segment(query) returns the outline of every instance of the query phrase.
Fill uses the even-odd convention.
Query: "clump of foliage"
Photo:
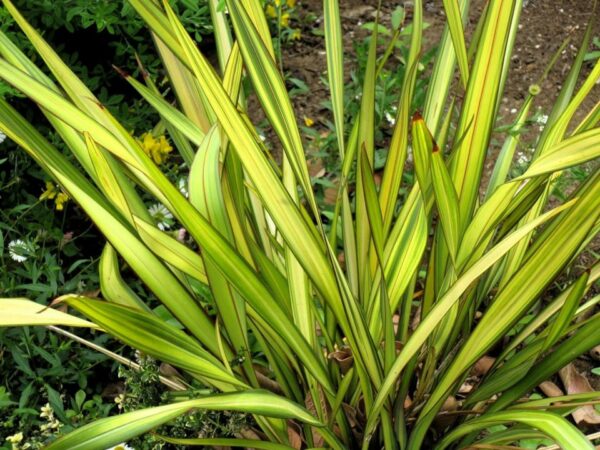
[[[125,367],[120,368],[119,375],[124,381],[123,391],[115,399],[120,411],[125,413],[162,404],[170,403],[176,400],[186,399],[194,396],[211,394],[210,390],[197,385],[187,386],[187,393],[178,393],[168,389],[161,381],[165,379],[162,374],[170,371],[172,380],[178,380],[177,372],[171,367],[160,364],[151,357],[143,356],[138,353],[136,359],[139,366],[134,369]],[[249,416],[231,411],[216,411],[196,410],[180,416],[168,424],[157,429],[154,434],[147,434],[129,441],[128,445],[136,449],[159,449],[168,446],[162,436],[167,436],[174,439],[194,438],[199,436],[205,438],[230,437],[234,436],[247,426]],[[184,448],[186,447],[172,442],[172,448]]]
[[[103,355],[81,347],[76,342],[66,341],[46,329],[37,327],[29,329],[5,329],[0,332],[0,352],[4,355],[0,360],[1,385],[0,390],[0,436],[7,437],[12,436],[16,440],[0,442],[1,449],[40,449],[61,434],[68,433],[78,427],[109,415],[116,410],[113,403],[102,397],[102,387],[107,380],[106,375],[110,370],[110,364],[106,364],[107,358]],[[91,339],[95,344],[105,346],[110,339],[106,334]],[[98,371],[98,375],[102,380],[93,378],[94,371]]]
[[[374,179],[375,89],[379,66],[385,65],[390,53],[378,57],[378,26],[373,27],[359,110],[350,127],[345,124],[342,32],[337,0],[324,0],[324,27],[333,118],[342,168],[333,215],[325,225],[311,185],[300,131],[279,69],[260,0],[212,1],[219,65],[213,68],[167,2],[128,1],[157,37],[156,44],[178,102],[176,106],[162,98],[152,78],[124,77],[158,113],[189,176],[183,193],[144,148],[94,96],[8,0],[2,0],[56,79],[45,76],[6,36],[0,34],[0,77],[37,103],[81,166],[72,164],[7,102],[0,100],[0,128],[32,157],[94,221],[107,240],[100,263],[101,299],[68,294],[57,301],[81,313],[86,319],[22,299],[0,300],[1,325],[68,325],[103,330],[144,354],[180,370],[180,381],[163,380],[183,396],[163,405],[139,409],[88,424],[51,443],[49,449],[104,448],[145,433],[193,411],[237,411],[254,417],[232,437],[162,438],[181,445],[234,445],[255,448],[437,448],[502,445],[543,435],[568,450],[594,447],[566,417],[576,407],[596,401],[599,393],[570,394],[559,398],[527,399],[529,392],[579,355],[600,343],[598,297],[587,297],[600,276],[598,260],[581,273],[569,270],[597,233],[600,225],[600,172],[590,173],[564,203],[549,205],[550,192],[564,170],[600,157],[599,105],[577,122],[574,115],[600,76],[600,63],[579,83],[591,26],[536,143],[531,161],[521,176],[509,177],[519,133],[508,133],[489,182],[482,184],[483,170],[509,66],[522,0],[490,0],[468,46],[462,20],[468,1],[446,2],[447,25],[435,59],[422,113],[413,111],[423,31],[423,1],[415,0],[409,50],[392,136],[381,181]],[[284,151],[281,166],[275,163],[246,115],[246,98],[241,87],[246,75]],[[122,259],[165,308],[157,312],[121,278]],[[148,212],[146,195],[158,202],[185,236],[165,232]],[[461,389],[478,360],[493,354],[494,362],[466,393]],[[410,149],[416,175],[406,197],[397,202]],[[533,86],[515,125],[526,119],[538,88]],[[560,276],[564,290],[547,289]],[[206,387],[208,393],[188,389],[194,382]]]
[[[55,184],[40,170],[26,156],[4,141],[0,146],[4,157],[0,158],[0,252],[0,296],[26,296],[44,304],[59,294],[91,292],[98,288],[97,259],[92,256],[94,248],[99,253],[102,247],[96,244],[98,238],[88,220]],[[108,415],[112,404],[101,397],[101,391],[105,381],[94,376],[95,371],[110,373],[113,363],[104,356],[70,341],[65,342],[49,331],[40,328],[0,329],[0,384],[2,391],[0,406],[0,436],[6,437],[21,433],[32,448],[40,448],[59,433],[65,433],[78,426]],[[40,416],[42,406],[50,401],[54,406],[61,426],[41,429],[48,422]],[[87,337],[100,345],[106,346],[111,338],[106,335]],[[2,441],[0,448],[12,448],[10,443]]]
[[[64,191],[57,185],[13,142],[0,133],[0,292],[0,296],[25,296],[44,304],[50,299],[68,293],[92,293],[98,289],[98,262],[103,245],[94,226]],[[140,18],[127,3],[108,1],[95,2],[72,0],[46,1],[29,1],[19,0],[14,3],[31,24],[44,29],[44,36],[72,69],[128,129],[151,136],[158,115],[133,95],[133,91],[113,68],[113,64],[137,73],[143,63],[145,72],[157,77],[161,69],[160,61],[156,58],[151,35]],[[5,394],[11,401],[1,415],[7,418],[0,435],[9,436],[20,430],[31,445],[37,442],[41,445],[55,435],[46,430],[44,439],[35,440],[31,432],[38,430],[39,418],[36,413],[48,401],[46,386],[52,386],[63,396],[65,405],[73,404],[76,395],[94,396],[97,414],[85,413],[85,420],[90,421],[107,415],[113,405],[99,394],[110,378],[116,378],[116,372],[103,356],[78,345],[66,345],[44,330],[13,330],[0,332],[0,352],[5,355],[0,366]],[[207,1],[190,2],[173,2],[173,6],[182,12],[182,21],[199,42],[213,32]],[[0,8],[0,29],[16,43],[29,58],[37,58],[35,49],[18,30],[18,26],[6,8]],[[30,120],[40,123],[40,113],[32,109],[20,93],[4,82],[0,82],[0,95]],[[39,127],[49,140],[68,155],[59,135],[50,127]],[[65,432],[86,422],[70,416],[60,431]],[[115,346],[105,337],[86,336],[98,344]],[[92,370],[105,372],[110,375],[101,380],[94,376]],[[178,168],[169,166],[174,174]]]
[[[120,85],[118,76],[113,70],[111,65],[136,68],[134,63],[137,56],[143,64],[146,71],[155,75],[160,70],[160,61],[154,57],[151,34],[142,20],[128,3],[105,0],[91,2],[84,0],[44,0],[38,1],[16,0],[15,5],[34,27],[44,29],[44,36],[75,72],[93,90],[99,92],[99,98],[105,104],[118,106],[123,100],[123,95],[116,96],[106,90]],[[183,24],[198,42],[213,32],[208,0],[193,1],[179,0],[171,3],[177,12],[181,12],[180,16]],[[0,29],[14,40],[27,55],[34,57],[35,51],[29,42],[17,31],[18,27],[9,12],[4,8],[0,10]],[[0,92],[18,93],[2,82]],[[128,119],[136,120],[135,114]]]

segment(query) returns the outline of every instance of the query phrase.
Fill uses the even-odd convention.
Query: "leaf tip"
[[[136,51],[135,55],[136,61],[141,74],[144,79],[144,80],[148,79],[150,75],[149,74],[147,70],[145,68],[138,53]]]
[[[124,78],[127,78],[131,76],[125,71],[119,67],[113,64],[112,66],[115,71]]]

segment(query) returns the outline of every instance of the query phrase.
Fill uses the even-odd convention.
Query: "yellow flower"
[[[151,157],[154,162],[159,165],[165,162],[173,148],[168,142],[165,136],[163,135],[156,139],[150,131],[142,135],[138,141],[146,154]]]
[[[46,181],[46,190],[40,195],[39,199],[43,201],[44,200],[54,200],[56,210],[61,211],[64,209],[64,204],[69,200],[69,196],[65,193],[60,191],[58,187],[50,181]]]
[[[281,6],[281,0],[274,0],[274,2],[277,7]]]
[[[291,8],[295,7],[296,3],[296,0],[287,0],[286,3],[289,8]]]
[[[272,5],[268,5],[265,11],[267,16],[271,18],[273,18],[277,17],[277,12],[273,6]]]
[[[66,203],[69,199],[68,195],[62,192],[61,192],[56,196],[55,200],[55,204],[56,210],[61,211],[64,209],[64,203]]]
[[[280,25],[283,27],[287,27],[289,26],[289,22],[290,16],[288,13],[285,13],[281,15],[280,21]]]
[[[301,30],[299,29],[294,29],[290,35],[290,39],[293,40],[300,40],[301,38]]]
[[[46,181],[46,188],[44,192],[40,195],[39,200],[54,199],[58,193],[58,190],[55,184],[50,181]]]
[[[314,120],[306,116],[304,116],[304,122],[307,127],[312,127],[314,124],[315,123]]]
[[[154,145],[155,141],[155,139],[151,132],[147,132],[141,135],[141,144],[144,150],[147,154],[150,154],[150,150],[153,145]]]

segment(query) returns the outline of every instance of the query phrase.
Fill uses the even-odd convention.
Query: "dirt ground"
[[[600,35],[600,12],[592,13],[592,0],[524,0],[520,23],[505,89],[499,111],[499,126],[512,123],[526,96],[530,85],[537,82],[552,58],[565,40],[569,38],[569,43],[552,70],[541,84],[541,93],[536,97],[532,111],[548,115],[574,60],[588,23],[592,22],[592,37]],[[283,46],[283,58],[284,69],[290,76],[304,81],[309,88],[307,94],[297,96],[293,101],[299,120],[306,116],[315,120],[315,128],[326,133],[326,123],[332,119],[330,112],[321,104],[329,98],[329,92],[323,81],[326,76],[326,60],[324,40],[322,36],[322,0],[300,0],[302,39]],[[377,0],[340,0],[345,52],[346,77],[356,68],[356,61],[352,58],[355,40],[364,38],[367,32],[361,29],[361,25],[374,19],[376,12]],[[425,50],[437,45],[445,24],[445,17],[441,0],[424,2],[424,19],[430,26],[424,31],[423,46]],[[382,22],[389,25],[391,12],[399,5],[404,5],[407,15],[407,24],[411,19],[413,1],[382,0]],[[502,142],[502,135],[495,135],[489,148],[484,173],[484,186],[491,173]],[[600,83],[596,85],[576,114],[574,124],[582,119],[600,98]],[[473,0],[466,34],[474,29],[485,5],[486,0]],[[592,68],[592,62],[586,62],[580,77],[580,83]],[[600,251],[600,238],[591,243],[594,250]],[[526,143],[534,138],[526,134],[521,140]]]
[[[592,18],[592,0],[527,0],[522,11],[519,30],[500,112],[510,123],[512,111],[519,108],[528,91],[528,87],[540,77],[549,61],[565,39],[570,38],[570,43],[547,78],[542,84],[542,93],[536,99],[535,106],[548,113],[569,70],[588,22],[593,21],[593,36],[600,36],[600,15],[597,11]],[[322,37],[314,35],[314,31],[322,27],[322,0],[300,0],[303,17],[316,17],[313,23],[304,23],[302,40],[284,48],[284,69],[293,76],[303,80],[310,88],[310,93],[296,99],[295,106],[301,115],[315,118],[327,113],[314,99],[327,99],[328,91],[321,81],[326,69],[324,41]],[[339,0],[347,55],[353,53],[353,41],[361,35],[360,25],[374,19],[377,0]],[[424,33],[424,48],[430,48],[436,45],[444,26],[444,14],[441,0],[424,2],[424,19],[430,26]],[[389,21],[389,14],[399,5],[404,4],[410,21],[411,1],[383,1],[383,22]],[[483,8],[485,0],[474,0],[468,30],[474,28]],[[579,118],[600,98],[600,85],[584,104]],[[353,62],[346,58],[348,73],[354,67]],[[586,64],[585,71],[591,70],[591,64]]]

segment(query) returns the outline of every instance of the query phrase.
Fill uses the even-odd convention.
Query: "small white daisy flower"
[[[187,179],[185,178],[180,178],[178,181],[178,188],[181,193],[187,198],[188,196],[188,186]]]
[[[173,215],[164,205],[160,204],[156,204],[149,207],[148,211],[152,217],[156,220],[158,228],[162,230],[169,229],[171,225],[170,221],[173,219]]]
[[[412,163],[413,161],[413,150],[411,145],[408,145],[407,150],[407,154],[406,158],[409,163]]]
[[[516,159],[517,164],[522,166],[525,165],[529,162],[529,156],[526,152],[520,151],[518,152],[517,153],[517,161]]]
[[[126,443],[122,443],[108,449],[106,450],[134,450],[133,447],[128,446]]]
[[[20,263],[25,262],[28,258],[29,249],[27,243],[22,240],[18,239],[11,241],[8,245],[8,249],[10,257],[15,261]]]
[[[385,113],[385,117],[390,126],[394,126],[396,122],[396,120],[395,116],[391,114],[392,113],[386,111]]]

